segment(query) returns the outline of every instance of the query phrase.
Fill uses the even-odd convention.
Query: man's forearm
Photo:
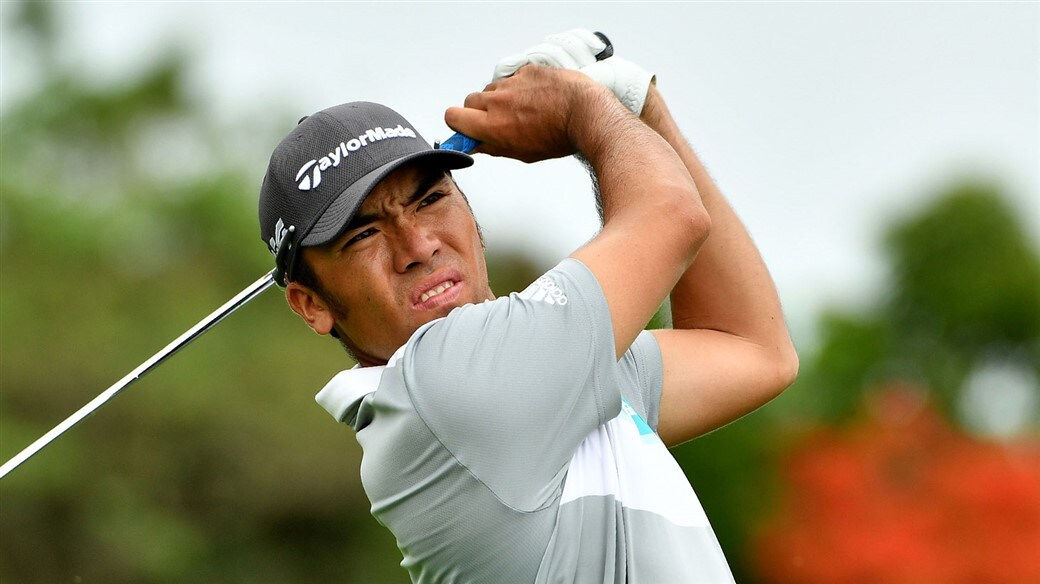
[[[693,179],[712,222],[712,234],[701,248],[697,258],[675,286],[670,297],[674,329],[708,329],[731,334],[776,351],[784,359],[796,361],[774,284],[758,251],[745,228],[677,127],[656,87],[652,86],[641,118],[646,124],[657,131],[679,155]]]
[[[600,138],[591,145],[578,142],[579,153],[589,167],[597,184],[603,229],[591,243],[573,254],[593,270],[600,282],[611,308],[618,359],[623,354],[691,263],[710,228],[710,220],[699,198],[695,184],[681,159],[665,141],[629,114],[611,122],[611,132],[594,132]]]

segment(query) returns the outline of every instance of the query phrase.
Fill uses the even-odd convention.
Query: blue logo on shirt
[[[636,426],[641,438],[643,442],[649,443],[654,441],[656,434],[648,424],[623,397],[622,399],[622,412],[626,414]]]

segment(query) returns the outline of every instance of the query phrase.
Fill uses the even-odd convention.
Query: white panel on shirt
[[[709,522],[688,480],[661,440],[634,410],[624,401],[620,415],[587,435],[571,459],[560,505],[585,496],[612,496],[626,508],[647,511],[663,516],[678,526],[693,527],[709,526]]]

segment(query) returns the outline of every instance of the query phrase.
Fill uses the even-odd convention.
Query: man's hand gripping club
[[[620,104],[613,94],[582,73],[527,64],[510,77],[488,85],[484,91],[467,96],[464,107],[447,109],[445,120],[451,128],[484,142],[477,151],[531,162],[580,152],[591,166],[598,180],[603,208],[604,227],[595,238],[572,255],[592,271],[603,290],[611,315],[617,357],[626,351],[693,260],[709,231],[710,221],[691,178],[675,151],[656,133]]]
[[[536,66],[522,68],[515,76],[488,84],[483,91],[469,94],[462,108],[452,107],[446,111],[445,120],[449,127],[482,142],[475,152],[512,158],[530,163],[546,159],[564,157],[593,147],[597,135],[603,133],[593,130],[596,124],[609,123],[625,114],[621,109],[613,106],[611,95],[586,77],[576,72],[553,70]]]

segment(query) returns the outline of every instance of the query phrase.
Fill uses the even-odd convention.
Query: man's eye
[[[344,247],[350,246],[352,244],[362,240],[376,233],[376,229],[370,228],[362,231],[352,237],[345,243]]]
[[[420,208],[431,204],[437,201],[446,196],[444,193],[436,192],[432,193],[420,201],[419,206]]]

